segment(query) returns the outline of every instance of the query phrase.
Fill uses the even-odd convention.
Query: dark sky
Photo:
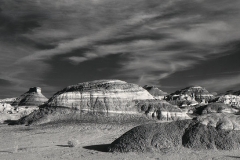
[[[0,98],[19,96],[33,86],[41,86],[43,94],[49,97],[59,90],[67,86],[81,82],[99,79],[118,79],[141,85],[155,85],[164,91],[171,92],[192,85],[199,85],[205,87],[211,92],[221,92],[231,89],[240,90],[240,0],[126,0],[22,0],[0,0]]]

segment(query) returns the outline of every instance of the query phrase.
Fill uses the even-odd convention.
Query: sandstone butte
[[[29,91],[23,94],[16,98],[17,99],[10,104],[13,106],[37,106],[41,105],[47,101],[48,100],[41,92],[41,88],[39,87],[33,87],[29,89]]]

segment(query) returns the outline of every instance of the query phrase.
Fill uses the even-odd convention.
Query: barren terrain
[[[5,124],[0,124],[0,159],[3,160],[26,159],[24,160],[41,159],[99,159],[127,159],[169,159],[215,159],[213,160],[222,159],[239,159],[240,155],[239,151],[224,151],[210,150],[208,151],[204,150],[200,151],[184,148],[180,148],[170,153],[163,154],[157,153],[112,153],[106,152],[106,148],[111,142],[130,129],[137,125],[136,123],[119,124],[89,123],[67,122],[63,122],[61,123],[54,123],[35,126],[26,126],[22,125],[18,126],[9,126]],[[73,148],[68,146],[72,144]]]

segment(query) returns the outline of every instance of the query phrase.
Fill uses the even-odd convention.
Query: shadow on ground
[[[110,144],[99,144],[101,145],[96,145],[86,146],[82,147],[86,149],[93,150],[103,152],[108,152],[108,146],[109,148]]]
[[[228,157],[233,158],[240,159],[240,157],[238,156],[225,156]]]
[[[6,120],[5,119],[4,124],[13,125],[17,125],[18,124],[18,120]]]
[[[68,147],[69,148],[71,146],[67,145],[57,145],[55,146],[62,147]]]
[[[0,153],[12,153],[14,152],[6,151],[0,151]]]

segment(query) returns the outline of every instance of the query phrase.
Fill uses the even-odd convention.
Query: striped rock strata
[[[126,113],[131,114],[138,113],[134,100],[139,100],[154,99],[152,95],[148,93],[145,89],[137,85],[118,80],[97,80],[95,81],[85,82],[74,85],[69,86],[60,91],[53,95],[49,100],[46,105],[49,106],[63,106],[80,110],[85,111],[107,112],[108,113]]]
[[[30,88],[29,91],[23,94],[17,98],[16,99],[11,105],[14,106],[37,106],[41,105],[48,100],[41,92],[41,88],[37,87],[32,87],[34,88]]]

